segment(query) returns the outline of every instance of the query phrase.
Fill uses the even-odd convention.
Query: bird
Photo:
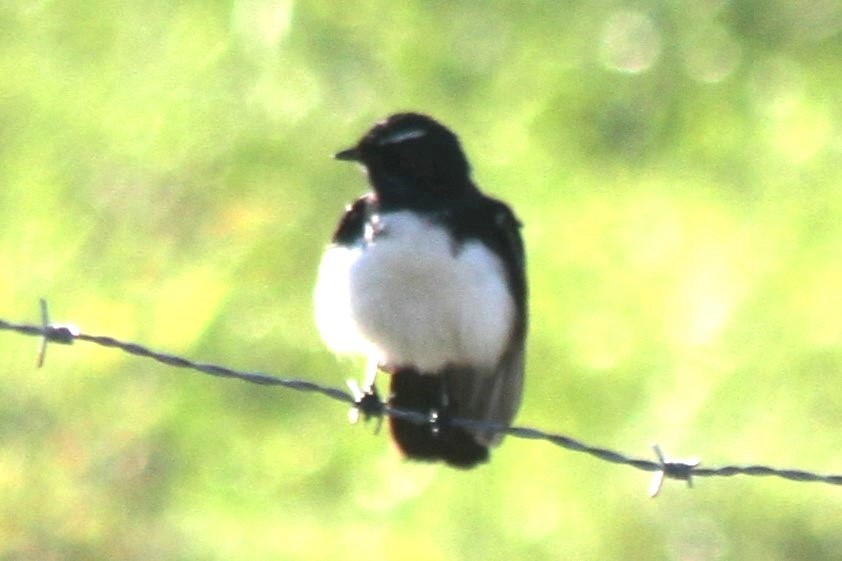
[[[390,377],[388,407],[423,413],[438,421],[421,424],[392,415],[389,419],[390,432],[401,453],[412,461],[441,462],[456,468],[469,469],[490,460],[490,448],[499,444],[503,436],[488,423],[509,427],[519,407],[523,388],[525,341],[527,329],[527,285],[521,223],[507,204],[483,193],[471,178],[471,169],[457,135],[427,114],[401,111],[374,124],[353,147],[335,153],[335,160],[358,163],[366,172],[371,191],[354,200],[345,209],[320,262],[314,294],[316,325],[323,341],[334,353],[366,356],[370,365],[364,388],[374,394],[375,373],[379,370]],[[485,426],[449,423],[450,418],[485,422]]]

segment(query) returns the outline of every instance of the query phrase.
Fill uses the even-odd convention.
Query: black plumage
[[[433,226],[449,232],[452,255],[457,259],[465,244],[478,243],[499,261],[514,311],[508,331],[508,341],[491,366],[449,362],[434,372],[423,371],[413,364],[379,364],[391,376],[389,404],[394,407],[435,413],[442,419],[442,423],[421,425],[397,418],[390,419],[391,432],[400,449],[411,459],[445,462],[453,466],[465,468],[487,460],[489,447],[499,442],[501,436],[485,430],[460,427],[447,423],[447,419],[456,417],[510,424],[521,399],[524,362],[524,344],[527,324],[525,260],[519,222],[506,204],[483,194],[471,179],[469,165],[457,138],[449,129],[427,116],[415,113],[399,113],[377,124],[353,147],[336,154],[337,159],[360,162],[366,169],[373,191],[348,206],[333,236],[333,245],[352,248],[375,242],[390,231],[380,231],[380,217],[399,212],[415,213]],[[411,335],[413,317],[398,318]]]

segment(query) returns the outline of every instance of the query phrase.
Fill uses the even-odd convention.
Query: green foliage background
[[[526,395],[518,421],[645,456],[654,440],[676,456],[697,454],[709,465],[740,462],[842,472],[842,5],[834,0],[575,2],[347,2],[268,0],[162,2],[6,0],[0,14],[0,317],[37,322],[37,298],[47,297],[55,320],[208,361],[339,385],[361,373],[362,363],[336,359],[320,344],[311,319],[311,293],[319,255],[344,204],[365,189],[362,175],[328,157],[356,139],[374,120],[398,109],[417,109],[436,115],[461,135],[481,186],[512,204],[526,225],[532,312]],[[648,475],[533,442],[508,439],[487,466],[469,473],[406,463],[372,427],[349,426],[342,406],[317,397],[205,377],[84,344],[51,347],[45,369],[34,370],[34,340],[0,333],[0,559],[448,560],[467,559],[838,560],[842,554],[842,489],[758,478],[702,479],[691,492],[672,482],[655,502],[646,497]]]

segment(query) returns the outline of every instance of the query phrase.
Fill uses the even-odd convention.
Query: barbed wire
[[[435,424],[443,421],[433,412],[421,412],[392,407],[382,402],[371,393],[364,394],[354,387],[349,391],[300,379],[279,377],[265,373],[239,370],[214,364],[195,361],[176,355],[153,350],[137,343],[122,341],[112,337],[83,333],[76,325],[50,323],[46,301],[41,299],[41,326],[0,320],[0,329],[41,338],[37,366],[43,366],[48,343],[71,344],[77,341],[89,342],[100,346],[118,349],[129,354],[151,359],[172,367],[189,369],[213,376],[236,379],[251,383],[270,386],[278,386],[297,391],[316,393],[349,405],[365,418],[394,417],[420,424]],[[613,450],[591,445],[569,436],[527,427],[512,426],[491,422],[449,417],[446,422],[453,425],[508,435],[515,438],[546,441],[573,452],[583,453],[606,462],[628,466],[655,474],[649,489],[650,496],[657,496],[665,479],[684,480],[691,488],[695,477],[728,477],[738,475],[775,477],[797,482],[815,482],[842,486],[842,474],[823,474],[797,469],[784,469],[761,465],[729,465],[717,467],[700,467],[701,463],[698,459],[677,459],[666,456],[658,445],[653,445],[656,460],[632,457]]]

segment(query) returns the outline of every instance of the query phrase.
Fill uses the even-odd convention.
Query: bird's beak
[[[357,147],[353,147],[339,152],[334,155],[334,159],[344,161],[351,161],[360,162],[362,157],[360,151]]]

